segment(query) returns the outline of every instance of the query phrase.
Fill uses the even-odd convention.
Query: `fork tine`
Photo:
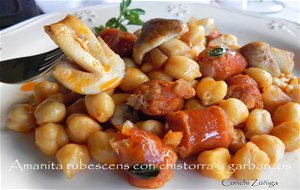
[[[48,70],[46,69],[50,68],[56,63],[64,57],[64,54],[62,53],[60,54],[59,54],[54,57],[53,56],[51,60],[49,60],[43,64],[38,68],[38,71]]]
[[[58,49],[55,49],[50,52],[49,51],[47,55],[45,55],[45,61],[46,61],[52,58],[52,57],[57,55],[58,54],[62,53],[61,49],[57,48]]]
[[[58,57],[62,56],[63,55],[65,54],[61,51],[59,52],[58,52],[54,55],[52,55],[52,56],[45,59],[44,58],[44,62],[43,63],[39,65],[39,68],[46,66],[49,64]]]

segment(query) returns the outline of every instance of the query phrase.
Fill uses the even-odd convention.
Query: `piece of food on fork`
[[[68,57],[86,71],[80,70],[72,66],[69,61],[65,61],[65,64],[60,64],[55,67],[53,71],[54,77],[67,88],[80,94],[95,94],[107,91],[113,89],[119,85],[125,74],[125,66],[124,62],[119,55],[115,54],[104,41],[100,37],[96,38],[92,31],[81,21],[75,16],[71,15],[67,15],[64,19],[56,23],[44,27],[46,32],[52,39],[62,50],[65,54]]]

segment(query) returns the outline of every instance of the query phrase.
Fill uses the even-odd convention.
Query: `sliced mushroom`
[[[258,67],[263,69],[270,73],[273,76],[279,76],[282,72],[286,74],[291,74],[292,71],[294,66],[294,62],[293,60],[294,54],[285,50],[283,50],[271,47],[270,46],[269,44],[262,42],[252,42],[247,44],[240,49],[241,54],[246,58],[250,66]]]
[[[156,47],[160,46],[163,43],[169,40],[186,32],[187,30],[187,25],[182,22],[178,20],[172,19],[164,19],[158,18],[156,19],[152,19],[148,21],[143,25],[141,33],[139,37],[134,46],[133,53],[133,58],[134,60],[137,64],[141,64],[144,56],[145,54]]]
[[[71,66],[66,62],[55,67],[52,75],[67,88],[80,94],[95,94],[107,91],[115,88],[121,81],[125,74],[125,65],[123,60],[109,48],[107,44],[99,37],[97,38],[89,28],[75,16],[69,15],[62,20],[53,24],[45,26],[45,30],[52,39],[62,50],[67,56],[85,70],[85,72]]]
[[[134,123],[139,119],[137,111],[136,111],[131,107],[129,105],[123,104],[118,104],[115,109],[114,114],[110,121],[111,121],[112,125],[118,129],[122,126],[123,126],[126,121],[130,121]]]

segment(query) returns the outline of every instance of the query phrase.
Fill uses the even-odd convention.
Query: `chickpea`
[[[32,130],[36,127],[36,122],[34,117],[32,113],[32,109],[30,105],[26,104],[19,104],[12,107],[9,112],[6,123],[6,127],[14,131],[21,132],[28,132]]]
[[[196,90],[197,86],[198,86],[199,82],[198,80],[191,80],[193,81],[188,81],[190,86]]]
[[[288,96],[292,98],[292,101],[297,103],[300,104],[300,85],[288,85],[284,90],[284,91]]]
[[[57,83],[47,81],[43,81],[39,83],[34,87],[33,92],[35,99],[37,102],[41,102],[48,98],[51,95],[59,92],[59,87]]]
[[[257,135],[268,134],[272,131],[273,127],[273,124],[270,113],[267,111],[263,109],[255,109],[250,112],[248,119],[246,123],[245,130],[245,134],[248,139],[251,139],[252,136]]]
[[[147,62],[146,62],[142,64],[140,68],[140,69],[143,73],[147,73],[155,69],[155,68],[151,63]]]
[[[233,139],[229,146],[229,150],[232,152],[236,152],[239,149],[245,144],[247,143],[246,138],[242,130],[240,129],[235,129],[233,130],[234,132]]]
[[[85,98],[85,102],[86,108],[90,116],[96,119],[100,122],[105,122],[109,120],[112,116],[114,112],[115,106],[112,97],[105,93],[100,93],[102,94],[92,95],[87,95]]]
[[[68,115],[71,115],[75,113],[81,113],[86,114],[87,112],[87,110],[85,104],[85,99],[83,98],[78,99],[76,102],[75,102],[69,106],[68,105],[67,111]]]
[[[206,108],[206,107],[202,105],[199,99],[195,98],[190,98],[192,99],[188,99],[185,104],[183,109],[185,110],[194,109],[202,109]]]
[[[64,94],[60,93],[56,93],[51,95],[46,99],[49,100],[53,100],[61,103],[65,103],[66,101],[66,96]]]
[[[189,50],[189,46],[187,44],[180,40],[176,38],[172,38],[172,39],[165,42],[161,45],[159,47],[160,50],[169,57],[177,55],[184,55]]]
[[[257,179],[259,178],[264,167],[268,167],[270,160],[267,154],[263,151],[258,148],[254,143],[250,142],[248,142],[241,148],[236,152],[232,160],[232,164],[234,165],[235,169],[235,177],[238,179]]]
[[[300,79],[299,81],[300,78],[294,77],[293,76],[290,80],[289,84],[292,85],[299,85],[300,83]]]
[[[54,155],[57,151],[60,148],[66,144],[69,143],[69,140],[65,130],[63,126],[58,124],[51,123],[47,123],[42,125],[35,130],[35,143],[40,150],[42,152],[47,155]]]
[[[181,37],[182,41],[187,42],[185,43],[190,44],[194,46],[200,43],[203,38],[205,38],[205,30],[203,26],[192,23],[188,23],[188,28],[189,28],[188,32],[187,32]]]
[[[273,85],[274,85],[278,87],[282,90],[287,87],[288,84],[284,81],[284,79],[276,77],[273,77]]]
[[[40,125],[46,123],[57,123],[63,121],[66,115],[66,109],[65,105],[59,102],[52,100],[46,100],[44,101],[38,105],[34,112],[34,115],[38,124]]]
[[[170,130],[164,135],[163,140],[164,145],[165,145],[173,149],[177,149],[175,148],[180,144],[183,137],[183,136],[182,132],[174,132],[171,130]]]
[[[136,65],[132,59],[130,58],[125,57],[123,58],[122,58],[126,66],[126,68],[132,67],[136,67]]]
[[[249,111],[247,107],[241,100],[234,98],[229,98],[229,99],[219,102],[219,106],[226,112],[229,118],[232,122],[234,126],[236,126],[244,122],[246,122],[249,115]]]
[[[115,133],[116,132],[108,131],[104,131],[106,132],[100,131],[96,131],[98,132],[94,132],[89,135],[87,143],[89,152],[94,160],[100,163],[105,164],[116,164],[117,162],[117,157],[111,146],[109,141],[112,139]]]
[[[204,106],[209,106],[217,103],[221,101],[226,96],[227,92],[227,84],[223,81],[215,81],[213,78],[209,77],[204,77],[199,83],[196,89],[196,93],[198,97],[201,101]]]
[[[293,120],[295,121],[287,121],[282,123],[277,126],[272,130],[271,134],[279,138],[284,143],[286,152],[287,151],[293,151],[299,148],[300,148],[300,123],[299,119],[298,121]]]
[[[90,160],[88,150],[86,146],[84,145],[75,144],[71,143],[72,144],[67,144],[65,145],[60,149],[56,152],[55,156],[57,160],[62,166],[63,171],[66,177],[70,179],[71,178],[77,173],[87,168],[87,164],[88,165]]]
[[[228,165],[230,164],[231,156],[227,148],[216,148],[216,149],[204,151],[200,153],[197,159],[197,163],[202,164],[205,166],[200,169],[200,173],[205,176],[219,180],[229,179],[232,174],[233,173],[229,171]]]
[[[261,87],[272,85],[272,75],[266,71],[260,68],[255,67],[251,67],[246,70],[245,74],[248,75],[256,81],[260,89]]]
[[[151,64],[152,64],[154,68],[161,68],[167,60],[168,58],[159,48],[155,48],[148,53],[148,54],[150,58],[151,62]]]
[[[148,120],[144,121],[138,122],[134,125],[137,127],[142,130],[151,132],[155,134],[160,137],[162,137],[164,132],[164,127],[162,123],[158,121],[154,120]]]
[[[127,101],[128,97],[132,94],[128,93],[115,93],[117,94],[113,94],[112,97],[113,100],[116,105],[119,104],[127,103]]]
[[[67,124],[67,128],[66,130],[71,142],[78,143],[85,143],[89,135],[90,134],[95,131],[102,130],[101,126],[94,120],[88,116],[84,114],[80,114],[76,113],[68,117],[66,124]]]
[[[277,125],[283,122],[287,121],[296,120],[300,121],[300,104],[292,102],[289,102],[287,103],[277,107],[273,114],[273,120],[275,125]]]
[[[196,78],[201,77],[200,69],[198,63],[193,60],[188,58],[184,56],[174,56],[170,57],[165,65],[164,70],[166,74],[176,79],[184,79],[188,81],[194,80]]]
[[[154,79],[159,80],[168,81],[170,82],[174,80],[173,78],[168,75],[164,72],[160,70],[155,70],[151,71],[147,74],[150,80],[156,80]]]
[[[270,86],[265,86],[263,89],[262,98],[264,105],[264,109],[268,110],[271,113],[280,105],[284,104],[291,101],[292,99],[287,95],[278,87],[273,85],[268,85]]]
[[[127,92],[131,92],[135,90],[138,86],[145,82],[149,80],[149,79],[146,74],[145,74],[140,70],[134,67],[129,67],[128,69],[127,67],[126,75],[123,79],[119,87],[124,91]]]
[[[258,148],[266,153],[270,159],[270,166],[275,166],[278,162],[278,161],[282,159],[284,155],[285,147],[284,143],[278,138],[274,136],[270,135],[256,135],[251,138],[251,142],[255,144]]]

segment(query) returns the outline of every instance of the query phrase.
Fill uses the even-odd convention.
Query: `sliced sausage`
[[[225,112],[220,107],[216,106],[212,106],[205,109],[197,109],[187,110],[169,113],[166,118],[169,126],[170,130],[174,131],[178,131],[183,133],[183,137],[179,145],[176,150],[181,158],[185,158],[189,156],[198,154],[202,151],[216,148],[221,147],[227,148],[231,142],[233,137],[233,126]]]

